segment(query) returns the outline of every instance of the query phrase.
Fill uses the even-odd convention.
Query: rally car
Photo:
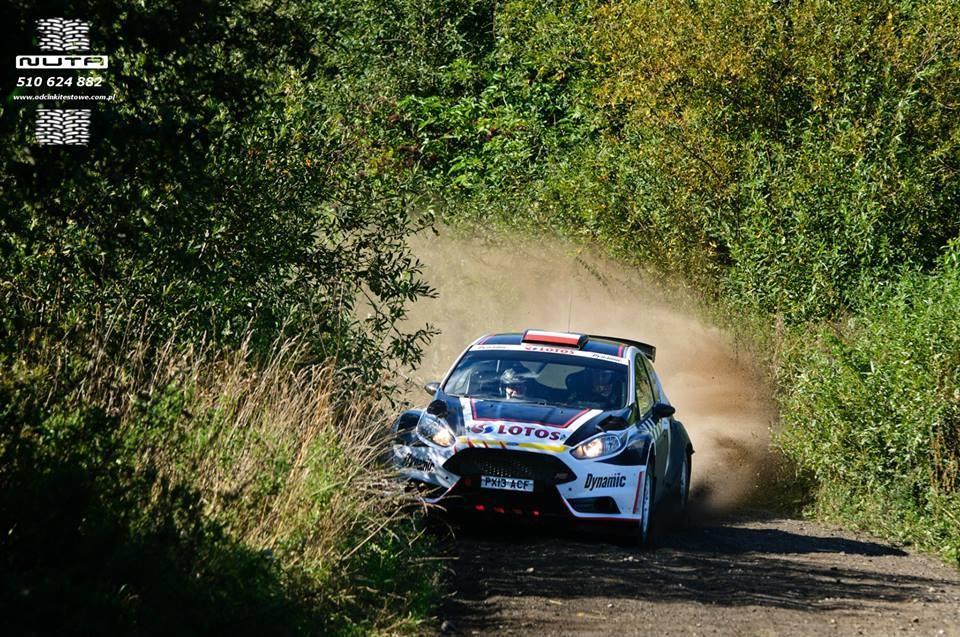
[[[684,515],[688,499],[693,447],[682,423],[676,419],[653,366],[656,348],[630,339],[528,329],[524,332],[485,335],[469,345],[442,380],[424,386],[434,399],[424,408],[407,410],[394,423],[393,460],[401,474],[428,503],[440,505],[447,511],[531,521],[562,519],[595,525],[611,523],[633,534],[640,543],[650,542],[653,517],[666,513]]]

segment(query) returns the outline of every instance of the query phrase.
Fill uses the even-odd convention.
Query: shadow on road
[[[641,550],[624,543],[529,528],[459,527],[451,548],[456,557],[452,586],[456,592],[445,609],[466,624],[483,623],[485,600],[497,597],[537,597],[563,604],[576,599],[595,598],[611,601],[691,602],[728,606],[760,606],[813,611],[859,609],[905,600],[924,600],[940,582],[917,576],[885,574],[883,568],[871,569],[872,560],[907,555],[901,550],[873,542],[796,533],[782,529],[784,521],[736,521],[672,532],[653,550]]]
[[[688,530],[665,540],[662,545],[686,551],[713,553],[719,555],[736,555],[745,553],[776,554],[782,555],[816,553],[838,553],[868,556],[907,555],[903,550],[874,542],[862,541],[839,537],[825,537],[799,534],[774,528],[757,528],[720,525]]]

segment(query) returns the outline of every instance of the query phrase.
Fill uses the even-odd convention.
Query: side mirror
[[[621,431],[626,429],[630,426],[627,420],[618,416],[610,416],[599,423],[598,428],[603,431]]]
[[[428,405],[426,409],[427,413],[442,418],[446,416],[448,412],[447,405],[444,401],[440,400],[434,400]]]
[[[653,420],[659,420],[663,418],[670,417],[674,415],[676,411],[673,406],[663,403],[656,403],[652,409],[652,416]]]
[[[432,381],[425,384],[423,388],[430,396],[434,396],[437,392],[439,390],[440,384],[438,381]]]

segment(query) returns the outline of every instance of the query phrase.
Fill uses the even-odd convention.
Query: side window
[[[654,403],[654,394],[644,364],[641,359],[643,355],[638,355],[635,364],[636,403],[640,414],[646,414],[652,407]]]
[[[651,363],[646,356],[641,355],[638,358],[642,359],[644,365],[648,373],[648,376],[650,380],[653,391],[655,401],[660,402],[661,398],[658,385],[656,381],[656,376]]]

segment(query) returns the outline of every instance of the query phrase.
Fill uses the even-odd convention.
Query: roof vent
[[[582,334],[555,332],[536,330],[526,330],[523,335],[522,340],[523,343],[531,343],[555,345],[580,348],[587,342],[587,336]]]

